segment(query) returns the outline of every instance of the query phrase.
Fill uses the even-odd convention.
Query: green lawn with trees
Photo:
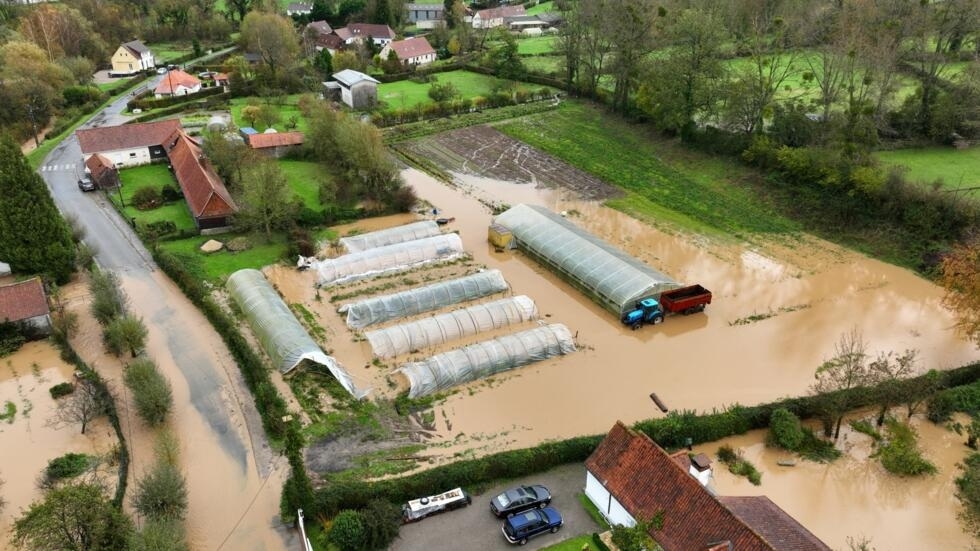
[[[520,38],[517,40],[518,50],[518,54],[522,56],[531,56],[552,53],[556,51],[555,36],[538,36],[536,37]]]
[[[552,0],[548,0],[544,1],[541,1],[531,7],[526,9],[527,15],[536,15],[544,13],[553,12],[558,11],[555,6],[555,2]]]
[[[302,114],[299,104],[300,99],[304,94],[294,94],[286,96],[269,98],[261,98],[253,97],[232,99],[230,103],[233,124],[239,128],[244,127],[252,127],[261,132],[269,128],[273,128],[281,132],[296,130],[303,132],[308,130],[307,120]]]
[[[886,166],[904,167],[907,171],[905,175],[907,180],[930,187],[939,181],[943,190],[953,190],[980,186],[980,147],[976,146],[966,149],[957,149],[950,147],[935,147],[881,151],[875,153],[875,157]],[[980,194],[980,190],[971,190],[969,194],[976,195]]]
[[[429,96],[429,91],[433,83],[444,84],[451,83],[455,88],[460,99],[472,99],[476,97],[485,97],[499,90],[523,89],[527,91],[540,90],[541,86],[505,80],[495,77],[469,71],[458,70],[449,72],[439,73],[431,77],[431,82],[423,83],[407,80],[381,84],[378,88],[378,100],[386,103],[389,109],[410,109],[420,105],[435,103]]]
[[[178,199],[163,203],[161,190],[167,188],[174,190],[179,189],[176,180],[166,164],[158,163],[125,169],[119,172],[121,188],[104,192],[113,203],[122,208],[123,216],[128,220],[135,219],[138,227],[163,221],[173,222],[177,231],[196,231],[196,226],[184,200]],[[151,188],[161,196],[161,203],[154,208],[137,209],[135,198],[146,188]]]

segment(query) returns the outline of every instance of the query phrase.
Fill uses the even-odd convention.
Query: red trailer
[[[699,284],[693,285],[663,292],[660,297],[660,303],[665,311],[671,313],[677,313],[690,314],[703,311],[707,305],[711,303],[712,296],[711,292]]]

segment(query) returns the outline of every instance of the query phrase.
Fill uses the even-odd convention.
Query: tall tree
[[[226,4],[228,13],[233,18],[237,16],[239,22],[243,22],[246,16],[252,8],[253,0],[228,0]]]
[[[17,145],[8,137],[0,138],[0,211],[3,215],[0,219],[0,258],[9,263],[14,271],[27,274],[40,272],[60,284],[66,283],[74,270],[75,250],[70,228],[58,211],[44,182],[36,171],[30,166]]]
[[[609,10],[604,21],[603,30],[607,33],[613,55],[610,72],[614,80],[613,107],[621,112],[627,112],[630,106],[631,95],[637,88],[642,60],[654,49],[654,19],[660,13],[652,0],[609,0]]]
[[[721,20],[715,13],[698,9],[687,9],[666,21],[665,37],[669,44],[664,57],[654,64],[643,83],[638,98],[641,108],[651,114],[657,125],[666,130],[687,135],[694,129],[696,120],[709,118],[716,108],[725,74],[724,66],[721,61],[720,50],[727,36]]]
[[[277,80],[279,72],[296,62],[300,49],[298,35],[294,30],[291,21],[286,17],[273,13],[254,11],[247,14],[242,23],[240,41],[246,51],[260,54],[263,63],[268,69],[273,81]]]
[[[126,543],[133,529],[131,520],[110,503],[103,488],[93,483],[72,482],[49,491],[41,501],[33,503],[14,523],[13,543],[22,549],[50,549],[78,551],[115,551],[126,548]]]
[[[84,434],[90,422],[108,412],[111,405],[112,399],[103,386],[93,381],[90,375],[86,375],[79,378],[75,386],[75,391],[67,397],[59,399],[58,408],[49,422],[54,428],[76,423],[81,425],[81,433]]]
[[[943,257],[941,268],[942,272],[941,283],[945,290],[944,304],[957,315],[957,327],[970,339],[980,345],[980,237],[975,236],[963,242],[953,246],[952,250]]]
[[[141,515],[157,520],[181,520],[186,516],[187,502],[187,494],[186,481],[176,466],[163,462],[157,462],[151,470],[138,481],[136,491],[133,496],[133,506]]]
[[[832,424],[834,440],[838,439],[843,417],[847,410],[847,404],[843,392],[868,384],[871,380],[868,369],[866,345],[860,332],[856,328],[851,331],[842,335],[835,347],[835,355],[818,367],[815,373],[816,382],[811,386],[811,392],[819,397],[825,415]]]
[[[916,363],[917,350],[906,350],[903,354],[887,353],[882,353],[868,365],[868,372],[870,383],[874,385],[878,400],[879,408],[877,423],[879,427],[883,425],[889,409],[905,402],[910,393],[915,393],[918,389],[908,389],[905,380],[916,375],[918,371]],[[912,415],[911,410],[908,415]]]
[[[262,231],[267,237],[271,236],[273,230],[284,226],[290,219],[294,211],[291,193],[285,176],[274,161],[263,160],[251,165],[244,173],[241,193],[239,197],[240,210],[236,217],[236,225],[243,227]]]

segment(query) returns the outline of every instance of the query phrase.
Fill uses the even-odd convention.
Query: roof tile
[[[88,154],[162,145],[181,127],[179,119],[171,119],[161,121],[77,130],[76,135],[83,154]]]
[[[36,277],[28,280],[0,287],[0,322],[4,321],[17,322],[44,315],[50,313],[44,289],[40,278]]]
[[[168,145],[170,162],[193,216],[197,219],[226,217],[235,213],[237,208],[223,182],[207,165],[200,147],[181,131],[172,144]]]

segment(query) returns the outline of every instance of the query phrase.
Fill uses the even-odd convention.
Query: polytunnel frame
[[[591,298],[605,309],[619,316],[633,309],[637,300],[651,296],[659,298],[661,292],[679,287],[678,283],[664,274],[544,207],[520,204],[498,215],[494,221],[510,230],[513,234],[519,250],[533,260],[549,268],[564,281]],[[598,271],[609,273],[609,270],[601,269],[604,263],[597,263],[595,267],[582,273],[574,273],[558,262],[549,257],[546,252],[537,250],[541,244],[532,232],[539,226],[548,222],[571,233],[577,238],[594,247],[593,251],[609,256],[605,260],[616,261],[623,267],[633,270],[635,275],[647,279],[648,283],[634,288],[622,294],[622,298],[617,298],[605,293],[597,286],[591,286],[585,276]],[[528,218],[527,227],[520,222],[520,217],[524,217],[528,214],[522,211],[528,211],[538,219]],[[508,223],[506,219],[510,217],[518,218],[517,223]],[[500,221],[502,215],[504,220]]]
[[[371,389],[361,390],[357,388],[349,374],[334,358],[323,352],[262,273],[254,269],[241,269],[229,275],[226,285],[229,293],[238,305],[263,348],[283,375],[293,370],[305,359],[326,367],[344,388],[357,399],[363,399]]]

